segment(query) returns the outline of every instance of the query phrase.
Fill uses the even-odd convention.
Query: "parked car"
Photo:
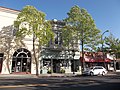
[[[100,75],[105,76],[103,75],[107,74],[107,70],[102,66],[93,66],[95,67],[87,68],[87,69],[83,71],[83,75],[92,75],[90,76],[96,75]]]

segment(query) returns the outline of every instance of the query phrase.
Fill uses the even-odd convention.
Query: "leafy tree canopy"
[[[47,43],[50,39],[52,36],[53,38],[53,32],[51,30],[51,26],[48,20],[47,22],[45,19],[45,14],[42,12],[37,10],[35,7],[31,6],[27,5],[29,6],[24,7],[20,13],[19,14],[16,21],[15,22],[15,27],[19,28],[19,30],[17,32],[16,36],[19,37],[23,36],[24,38],[26,35],[30,35],[34,34],[36,38],[38,38],[41,45],[43,45]]]
[[[40,56],[40,52],[41,48],[40,47],[48,44],[48,43],[53,36],[54,35],[52,31],[50,22],[45,20],[45,14],[42,12],[37,10],[35,7],[31,6],[25,6],[22,10],[18,15],[17,19],[14,24],[14,26],[18,29],[16,33],[16,36],[20,38],[21,39],[22,37],[22,39],[27,35],[31,36],[31,37],[33,41],[33,57],[35,61],[36,67],[36,75],[40,74],[39,73],[38,67],[39,63],[38,61]],[[34,42],[39,42],[38,45],[36,45],[37,43]],[[38,53],[38,57],[37,55]]]
[[[72,37],[73,39],[74,37],[74,40],[78,41],[79,39],[81,44],[83,40],[84,48],[84,49],[91,50],[96,50],[96,46],[100,43],[97,41],[100,41],[100,30],[97,29],[94,21],[90,14],[87,12],[88,11],[84,9],[79,7],[80,6],[73,6],[67,14],[69,16],[64,20],[67,24],[66,28],[67,32],[66,31],[64,32],[68,34],[62,35],[65,36],[66,39],[64,40],[66,40],[68,37],[70,41]]]
[[[107,52],[110,52],[112,54],[117,54],[115,55],[120,54],[120,41],[117,37],[116,39],[111,33],[109,36],[105,38],[105,42],[107,43],[105,43],[107,46],[107,48],[105,48]]]

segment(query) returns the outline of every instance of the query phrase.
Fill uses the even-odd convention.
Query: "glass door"
[[[20,49],[19,49],[16,51],[15,52],[13,55],[12,68],[12,72],[31,72],[31,56],[30,52],[26,49],[22,49],[24,48]]]
[[[2,53],[0,53],[0,74],[2,70],[3,58],[4,54]]]

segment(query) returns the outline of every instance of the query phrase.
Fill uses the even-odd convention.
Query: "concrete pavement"
[[[3,79],[0,79],[0,90],[22,90],[20,89],[25,90],[49,90],[47,89],[52,90],[74,90],[72,89],[77,90],[108,90],[106,89],[113,90],[120,90],[120,87],[119,89],[116,87],[119,87],[120,81],[120,75],[118,72],[117,75],[111,74],[114,72],[110,72],[109,76],[86,76],[88,77],[84,76],[70,77],[61,77],[63,78],[55,77],[51,77],[51,76],[47,78],[46,77],[45,75],[42,79],[40,75],[39,78],[32,77],[35,75],[25,76],[27,75],[13,75],[4,77],[2,76]],[[16,78],[15,77],[19,79],[13,79],[11,78]],[[6,77],[10,79],[5,79],[3,78],[7,78]],[[75,89],[76,88],[78,89]],[[92,88],[94,89],[91,89]]]
[[[77,75],[71,74],[61,74],[57,73],[53,73],[51,74],[41,74],[38,76],[31,74],[19,74],[21,75],[17,74],[0,74],[0,79],[21,79],[34,78],[38,78],[51,77],[73,77]]]
[[[33,78],[37,78],[50,77],[78,77],[82,75],[72,74],[73,73],[67,74],[61,74],[57,73],[53,73],[51,74],[41,74],[38,76],[30,74],[24,74],[18,75],[20,74],[0,74],[0,79],[20,79]],[[107,72],[109,73],[105,76],[114,76],[112,75],[116,76],[114,75],[120,75],[120,72]]]

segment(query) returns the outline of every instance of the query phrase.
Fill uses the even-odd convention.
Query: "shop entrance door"
[[[3,58],[4,54],[2,53],[0,53],[0,74],[2,70]]]
[[[58,60],[53,60],[53,73],[60,73],[60,61]]]
[[[28,59],[29,58],[23,57],[23,55],[20,57],[16,58],[16,65],[15,72],[27,72],[27,69],[29,69],[28,66],[29,63],[28,62],[27,63]]]
[[[28,72],[26,73],[31,72],[31,56],[30,52],[26,49],[22,48],[23,49],[19,49],[14,53],[13,57],[12,66],[12,72]]]

